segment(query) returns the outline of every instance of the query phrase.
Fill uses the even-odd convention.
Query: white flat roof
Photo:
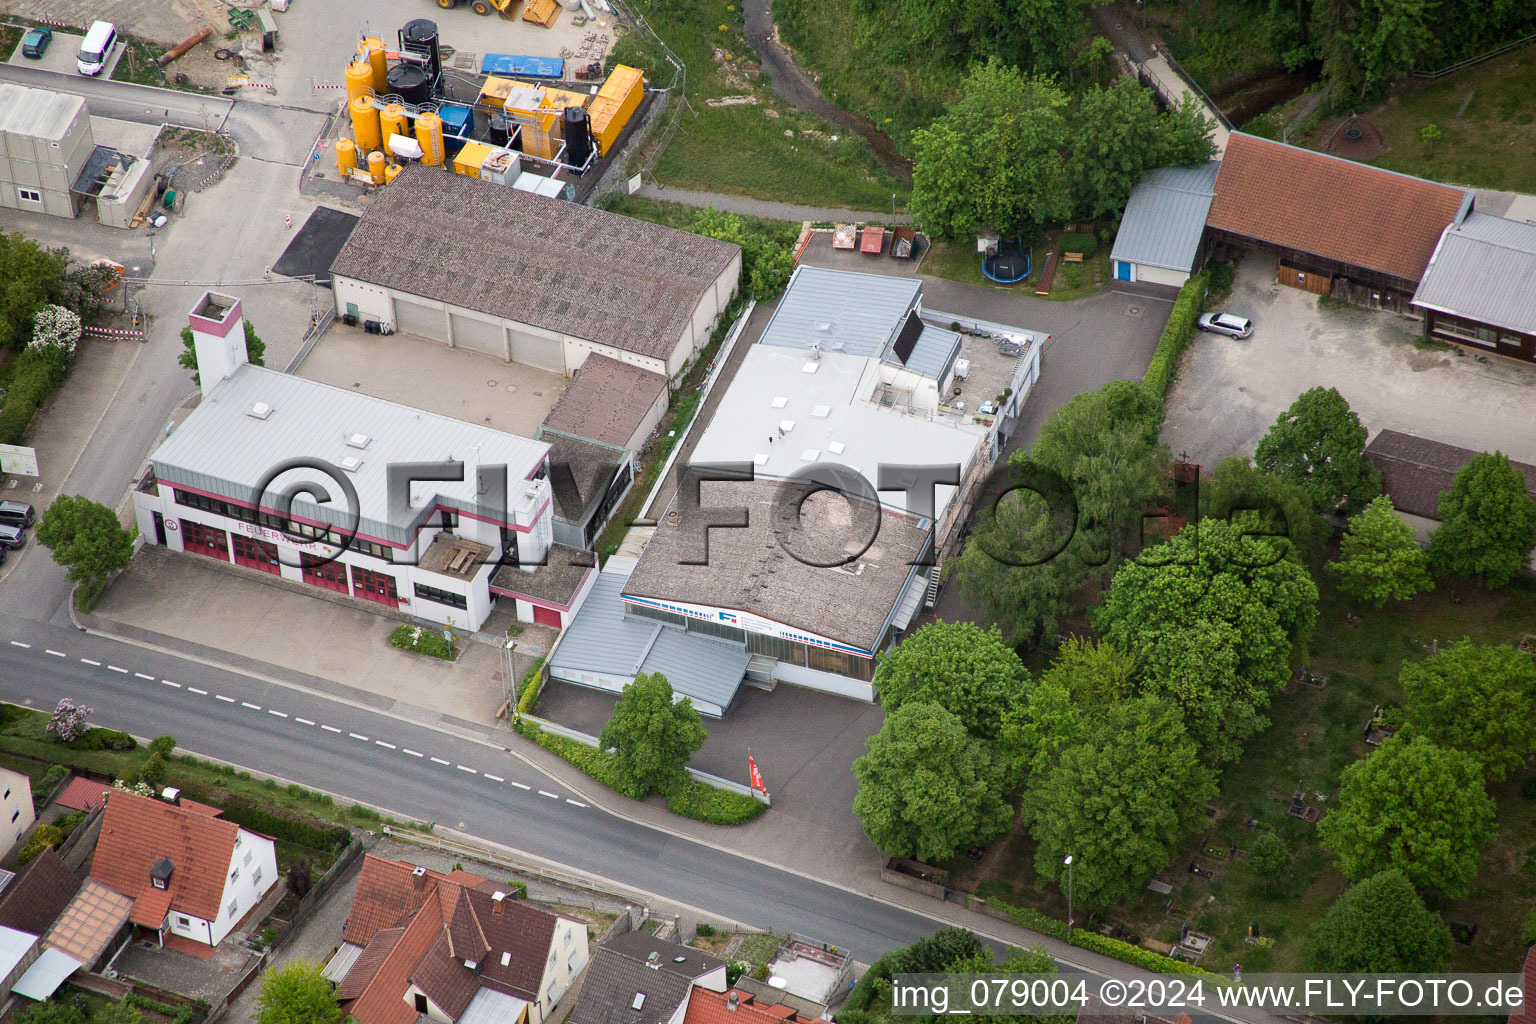
[[[857,471],[875,488],[880,464],[949,465],[968,467],[986,436],[984,428],[923,418],[866,401],[880,377],[879,358],[826,352],[817,360],[804,350],[757,344],[747,353],[720,405],[690,456],[690,465],[752,462],[756,478],[785,479],[814,464],[838,464]],[[887,507],[907,511],[904,491],[879,491],[880,501]],[[954,495],[955,487],[937,487],[935,513],[942,511]]]
[[[8,975],[31,949],[38,937],[32,934],[8,927],[0,926],[0,977]]]
[[[57,140],[63,137],[84,108],[84,101],[81,97],[6,83],[0,85],[0,131],[47,140]]]
[[[549,444],[247,363],[218,385],[150,457],[158,479],[251,503],[252,491],[283,461],[300,457],[319,459],[338,467],[335,477],[349,481],[356,490],[365,534],[369,523],[387,523],[387,467],[393,463],[458,461],[507,466],[509,502],[515,502],[519,483],[533,474],[549,452]],[[477,504],[475,471],[466,467],[464,481],[415,484],[416,495],[435,494],[467,509]],[[295,495],[294,513],[346,526],[344,496],[333,492],[329,506],[337,515],[314,515],[306,495]],[[282,486],[299,479],[319,480],[334,492],[337,485],[309,469],[280,479]],[[365,449],[348,444],[353,434],[368,438]],[[270,410],[264,419],[251,414],[258,403]],[[346,470],[345,458],[361,460],[354,470]]]
[[[79,960],[50,946],[42,951],[40,956],[27,970],[12,988],[12,992],[34,1000],[41,1001],[48,999],[68,977],[83,966]]]

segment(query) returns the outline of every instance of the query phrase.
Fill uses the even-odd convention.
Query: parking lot
[[[1176,383],[1169,395],[1164,437],[1173,451],[1209,467],[1231,455],[1252,454],[1258,441],[1300,392],[1316,386],[1337,387],[1371,433],[1390,428],[1474,450],[1497,447],[1513,459],[1536,461],[1536,433],[1530,431],[1532,402],[1536,400],[1536,367],[1420,341],[1420,323],[1391,314],[1351,308],[1339,310],[1320,308],[1315,295],[1275,283],[1275,261],[1250,254],[1241,265],[1226,310],[1254,320],[1254,335],[1243,342],[1212,334],[1198,334],[1182,359]]]

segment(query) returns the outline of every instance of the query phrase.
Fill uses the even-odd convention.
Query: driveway
[[[1318,385],[1337,387],[1371,433],[1388,428],[1475,450],[1498,448],[1516,460],[1536,461],[1536,434],[1530,430],[1532,402],[1536,402],[1536,367],[1421,341],[1418,321],[1354,308],[1337,311],[1320,309],[1315,295],[1275,283],[1275,261],[1250,255],[1241,265],[1227,308],[1254,320],[1255,332],[1246,342],[1199,333],[1184,356],[1169,401],[1163,436],[1175,453],[1188,452],[1190,459],[1209,467],[1231,455],[1250,454],[1281,412],[1303,391]]]

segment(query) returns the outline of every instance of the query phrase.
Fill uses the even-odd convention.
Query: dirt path
[[[867,118],[853,114],[831,103],[794,61],[778,40],[773,20],[770,0],[744,0],[745,36],[771,77],[773,90],[791,104],[858,133],[868,142],[877,160],[889,173],[903,181],[911,181],[912,163],[898,152],[892,139]]]

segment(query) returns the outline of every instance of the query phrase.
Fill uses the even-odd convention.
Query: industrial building
[[[721,403],[697,442],[671,504],[637,558],[612,557],[547,661],[551,679],[616,691],[642,672],[659,671],[704,714],[723,715],[743,683],[787,682],[868,700],[876,655],[898,639],[937,588],[942,559],[959,547],[961,524],[1039,372],[1041,337],[964,335],[922,320],[920,280],[800,267],[757,343],[747,352]],[[923,488],[916,467],[948,467],[950,482]],[[751,471],[752,479],[710,480],[724,464]],[[825,475],[851,471],[858,484]]]
[[[672,379],[709,340],[713,326],[736,290],[741,268],[740,246],[422,166],[411,166],[370,205],[331,267],[338,318],[377,330],[400,331],[554,372],[573,374],[593,352]]]
[[[561,558],[548,558],[554,538],[548,444],[246,363],[240,300],[207,292],[190,313],[203,396],[200,405],[150,457],[150,469],[134,492],[135,519],[145,540],[367,601],[429,621],[478,630],[499,595],[514,592],[519,618],[563,621],[589,574],[579,566],[573,576]],[[412,463],[448,464],[451,479],[418,481],[405,492],[390,489],[389,466]],[[294,459],[317,460],[309,469],[283,469]],[[492,587],[492,576],[511,581],[509,586]]]

